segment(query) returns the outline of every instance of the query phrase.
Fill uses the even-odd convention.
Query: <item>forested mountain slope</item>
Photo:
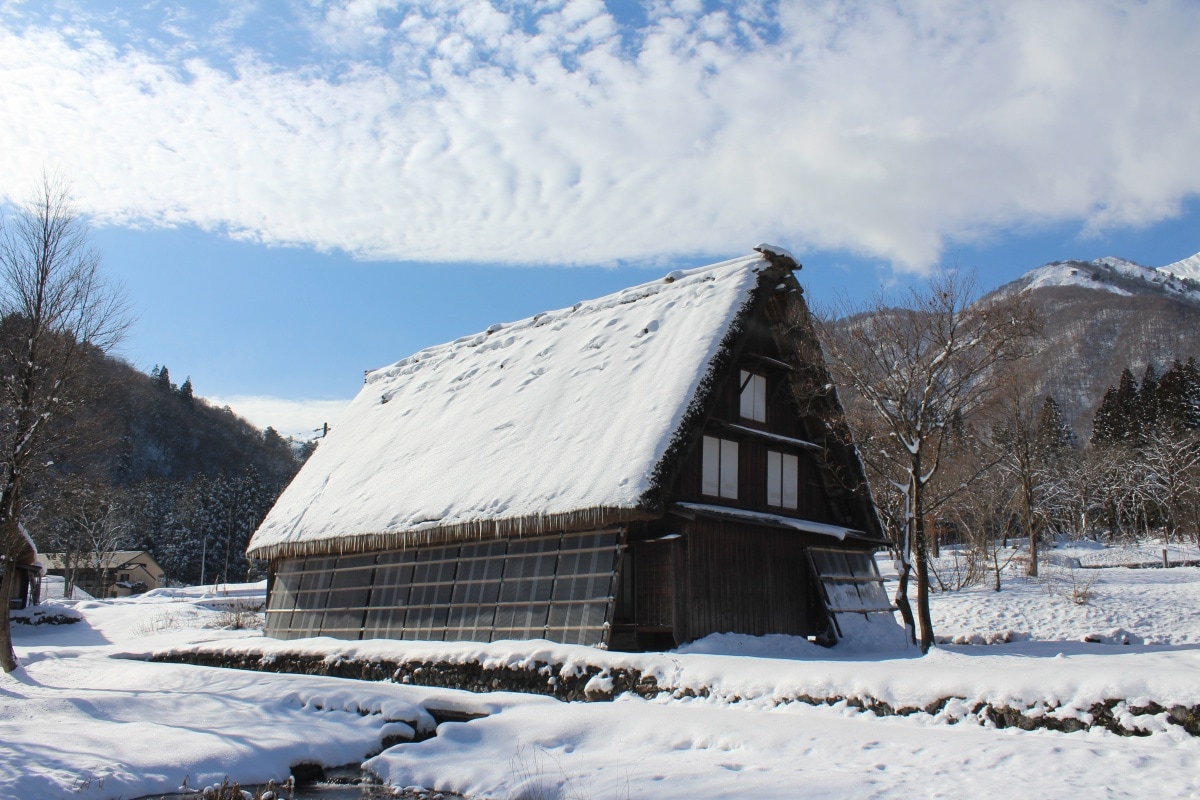
[[[56,433],[46,466],[31,483],[25,524],[42,552],[71,553],[80,565],[100,560],[104,553],[119,549],[148,549],[166,570],[169,579],[188,583],[246,579],[250,565],[244,557],[245,542],[299,467],[304,451],[269,428],[264,433],[230,411],[213,407],[193,393],[190,379],[175,386],[165,366],[147,376],[127,363],[97,352],[89,353],[79,389],[55,421]]]
[[[1108,387],[1116,385],[1123,369],[1130,368],[1138,375],[1152,362],[1161,373],[1176,358],[1200,357],[1200,283],[1186,267],[1197,257],[1163,268],[1146,267],[1112,257],[1089,262],[1071,261],[1044,265],[992,293],[1025,292],[1041,316],[1045,327],[1030,366],[1038,390],[1057,399],[1072,426],[1085,438],[1090,434],[1093,412]]]

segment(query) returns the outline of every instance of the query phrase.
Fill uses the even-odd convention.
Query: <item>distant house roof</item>
[[[153,557],[145,550],[137,551],[113,551],[100,567],[111,570],[125,569],[140,563],[151,574],[160,575],[164,572]],[[40,561],[50,570],[65,569],[65,553],[45,553],[40,555]],[[80,562],[77,566],[92,566],[91,554],[85,554],[80,557]]]
[[[762,280],[769,288],[796,263],[786,254],[764,247],[756,254],[697,269],[672,273],[663,279],[513,323],[493,325],[484,332],[425,350],[371,374],[348,410],[274,506],[250,542],[249,554],[256,557],[370,549],[427,541],[433,536],[517,535],[643,518],[659,513],[656,474],[719,354]]]
[[[17,528],[19,539],[14,557],[17,564],[25,566],[32,566],[37,564],[39,559],[35,544],[31,536],[22,524],[18,523]]]

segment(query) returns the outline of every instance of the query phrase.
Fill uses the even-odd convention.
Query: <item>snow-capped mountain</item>
[[[1200,253],[1197,254],[1164,267],[1160,267],[1159,270],[1179,278],[1185,278],[1193,280],[1200,281]]]
[[[1092,414],[1106,389],[1117,382],[1123,369],[1130,366],[1140,380],[1148,364],[1162,372],[1175,359],[1200,358],[1200,254],[1158,269],[1115,257],[1086,261],[1061,261],[1038,267],[992,293],[997,294],[1026,293],[1043,321],[1043,336],[1029,364],[1037,392],[1055,396],[1080,435],[1090,436]]]
[[[1200,303],[1200,253],[1192,257],[1164,267],[1148,267],[1121,258],[1107,257],[1085,262],[1072,260],[1052,263],[1036,268],[1000,291],[1026,291],[1056,287],[1076,287],[1096,290],[1124,296],[1143,294],[1155,294],[1171,296]]]

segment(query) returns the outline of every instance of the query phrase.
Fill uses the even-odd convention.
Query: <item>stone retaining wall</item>
[[[481,692],[505,691],[544,695],[568,702],[610,701],[619,694],[632,693],[647,699],[666,694],[679,698],[713,696],[708,688],[693,689],[660,685],[655,678],[632,668],[605,669],[592,665],[574,674],[563,674],[562,665],[540,662],[525,666],[485,666],[478,662],[453,662],[366,660],[335,658],[303,653],[265,654],[255,652],[227,653],[199,650],[177,650],[155,654],[150,661],[294,674],[317,675]],[[1166,723],[1200,738],[1200,706],[1167,706],[1151,702],[1142,706],[1130,706],[1124,699],[1112,698],[1094,704],[1083,714],[1056,715],[1060,708],[1042,705],[1018,708],[952,697],[942,698],[924,707],[892,705],[871,697],[818,696],[802,695],[773,699],[778,704],[797,702],[815,706],[845,705],[882,716],[931,715],[945,722],[969,721],[998,728],[1041,729],[1069,732],[1102,728],[1122,736],[1146,736]],[[732,704],[744,700],[736,695],[718,698]]]

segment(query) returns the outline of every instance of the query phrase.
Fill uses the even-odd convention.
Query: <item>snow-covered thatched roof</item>
[[[17,528],[18,538],[14,555],[15,563],[23,565],[35,565],[38,560],[38,553],[32,537],[25,528],[23,524],[18,523]]]
[[[365,386],[262,523],[248,546],[252,556],[352,551],[449,538],[526,534],[651,517],[656,475],[723,347],[750,301],[762,273],[781,257],[763,246],[767,256],[754,255],[688,271],[558,311],[549,312],[429,349],[367,375]]]

